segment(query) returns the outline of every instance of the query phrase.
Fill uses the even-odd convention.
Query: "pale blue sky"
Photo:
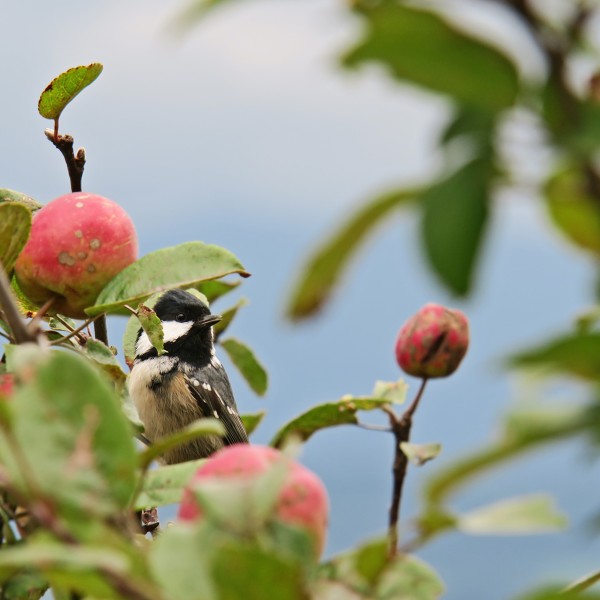
[[[315,321],[295,328],[281,318],[287,289],[309,249],[359,201],[397,184],[414,182],[439,166],[434,137],[448,115],[446,104],[418,91],[395,86],[378,71],[341,73],[335,59],[360,29],[339,1],[315,0],[294,3],[268,0],[231,4],[181,40],[168,37],[164,27],[182,4],[147,0],[48,3],[38,0],[5,5],[0,67],[3,85],[0,157],[0,186],[24,191],[44,202],[69,190],[62,158],[42,136],[46,122],[36,113],[37,96],[51,78],[69,67],[96,61],[104,63],[105,73],[64,112],[61,130],[73,134],[89,155],[83,189],[103,194],[122,204],[137,224],[142,253],[196,238],[232,249],[254,275],[241,288],[250,301],[231,331],[254,347],[272,373],[272,388],[265,400],[256,400],[236,376],[233,382],[242,411],[270,410],[255,439],[265,443],[283,422],[316,402],[335,399],[346,393],[368,394],[375,380],[399,377],[392,350],[396,331],[407,317],[428,300],[456,304],[437,284],[420,257],[417,220],[411,214],[394,220],[373,240],[330,307]],[[593,266],[546,229],[546,219],[531,197],[509,195],[499,203],[481,267],[478,291],[469,302],[457,304],[472,317],[473,345],[456,377],[433,383],[417,416],[414,441],[443,443],[441,463],[486,442],[494,433],[496,420],[517,397],[515,381],[502,373],[498,363],[507,352],[565,329],[578,310],[592,300]],[[501,600],[544,578],[573,578],[596,566],[600,543],[586,535],[586,521],[599,506],[590,493],[600,469],[585,461],[582,447],[569,443],[550,454],[538,454],[522,464],[489,476],[457,498],[457,509],[471,508],[513,495],[550,490],[574,521],[568,535],[496,539],[449,535],[422,553],[448,582],[448,600]],[[319,434],[307,444],[302,459],[322,476],[330,491],[333,511],[329,547],[330,554],[385,530],[393,442],[386,436],[348,428]],[[415,514],[420,485],[437,464],[409,472],[403,515]],[[536,175],[539,154],[525,148],[522,159]],[[536,58],[524,54],[524,71],[536,72]]]

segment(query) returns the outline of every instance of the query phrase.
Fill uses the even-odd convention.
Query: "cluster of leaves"
[[[359,39],[342,55],[342,67],[355,70],[365,65],[378,64],[397,84],[413,86],[447,100],[452,114],[438,138],[438,150],[445,161],[441,173],[420,185],[392,190],[368,201],[338,227],[308,259],[288,301],[287,310],[291,319],[300,320],[315,314],[330,300],[352,258],[383,221],[399,211],[417,211],[420,215],[422,246],[430,267],[444,287],[458,296],[466,296],[473,290],[495,198],[514,185],[525,187],[543,202],[552,223],[562,235],[597,264],[600,257],[600,169],[597,158],[600,141],[600,71],[592,24],[600,14],[596,3],[583,0],[563,4],[559,17],[547,3],[524,0],[498,0],[493,8],[504,10],[509,27],[517,28],[544,63],[541,70],[527,76],[517,63],[514,50],[501,40],[489,42],[442,3],[421,4],[402,0],[355,0],[349,7],[364,27]],[[600,427],[597,392],[600,369],[600,335],[597,330],[600,313],[595,308],[578,319],[573,330],[532,350],[520,352],[510,360],[510,368],[535,370],[545,376],[566,376],[588,383],[585,401],[574,407],[539,406],[534,410],[523,410],[507,416],[495,442],[448,467],[426,485],[423,510],[418,520],[417,544],[452,526],[467,530],[482,519],[457,517],[445,506],[451,494],[470,479],[533,448],[578,435],[597,443]],[[516,114],[527,115],[551,160],[546,171],[536,179],[524,181],[503,142],[502,131]],[[568,591],[541,591],[530,598],[578,597],[600,578],[598,573]],[[195,0],[181,18],[188,25],[225,0]],[[512,502],[498,509],[505,515],[521,513]],[[585,64],[588,70],[585,82],[574,65]],[[504,527],[502,516],[491,529]]]
[[[238,598],[241,592],[260,599],[268,588],[272,598],[330,598],[344,590],[353,597],[438,599],[444,587],[432,568],[407,554],[390,557],[387,539],[370,542],[319,565],[307,535],[272,520],[272,510],[281,482],[274,471],[256,482],[256,489],[241,495],[226,485],[210,491],[196,491],[208,517],[198,525],[180,524],[161,532],[155,541],[145,539],[135,512],[176,503],[201,461],[148,468],[168,448],[199,436],[221,433],[220,422],[205,419],[149,448],[137,448],[133,439],[142,427],[127,394],[126,375],[112,348],[78,328],[75,323],[60,315],[38,318],[23,310],[39,328],[38,343],[17,344],[9,323],[1,322],[9,342],[2,371],[14,378],[14,391],[0,403],[0,458],[3,494],[0,509],[3,525],[0,577],[4,593],[13,598],[40,597],[50,585],[56,598],[76,594],[95,597],[156,598]],[[139,308],[126,326],[124,349],[126,362],[132,361],[136,331],[143,325],[160,348],[160,328],[151,307],[159,289],[182,286],[214,302],[238,284],[223,278],[247,272],[237,258],[226,250],[194,241],[147,254],[110,281],[87,312],[93,318],[100,314],[128,315],[126,306]],[[458,516],[444,513],[439,493],[420,522],[422,542],[451,527],[472,532],[532,532],[562,527],[562,519],[544,498],[528,498]],[[303,441],[331,426],[360,424],[359,412],[388,409],[405,401],[407,386],[402,381],[390,384],[379,382],[370,396],[346,396],[337,401],[317,405],[281,427],[270,443],[281,448],[292,435]],[[242,303],[227,310],[217,337],[255,391],[265,392],[267,374],[247,347],[234,339],[220,340]],[[20,227],[24,202],[38,208],[15,192],[1,192],[8,201],[0,203],[16,258],[26,241],[30,224]],[[441,447],[405,443],[403,451],[419,465],[435,457]],[[259,423],[263,413],[242,416],[249,435]],[[12,263],[3,255],[3,265],[12,270]],[[242,360],[231,348],[243,349]]]
[[[318,566],[305,534],[271,521],[269,515],[278,486],[277,473],[268,473],[251,495],[251,509],[227,487],[197,496],[208,516],[201,524],[169,527],[153,542],[143,537],[132,515],[136,510],[177,502],[197,463],[147,468],[161,450],[195,436],[215,434],[220,424],[205,420],[152,449],[138,450],[133,439],[140,426],[126,394],[126,376],[111,347],[91,337],[65,318],[45,318],[39,339],[50,342],[52,349],[22,343],[6,318],[0,325],[9,341],[2,370],[15,376],[15,392],[0,404],[0,477],[2,481],[0,575],[4,597],[40,597],[50,585],[56,598],[78,595],[108,598],[264,598],[267,589],[271,598],[438,598],[444,588],[433,570],[408,554],[390,558],[385,540],[373,541]],[[502,159],[497,134],[515,108],[529,112],[544,130],[558,160],[539,188],[556,225],[575,244],[597,257],[600,250],[600,182],[593,157],[598,145],[599,112],[594,86],[581,96],[569,86],[568,59],[586,38],[585,24],[595,11],[576,2],[568,24],[554,23],[530,9],[526,1],[502,3],[519,18],[549,64],[539,81],[525,81],[502,48],[481,40],[433,8],[392,0],[356,1],[352,8],[365,25],[363,37],[342,59],[349,69],[373,62],[383,65],[396,81],[418,86],[451,100],[454,115],[439,139],[448,164],[437,178],[416,188],[395,190],[365,204],[312,256],[295,288],[287,311],[296,320],[316,312],[329,298],[350,258],[379,223],[398,210],[420,210],[425,251],[433,269],[449,289],[462,296],[471,290],[495,192],[511,183],[513,175]],[[450,496],[477,475],[532,448],[579,434],[599,436],[600,416],[594,396],[589,403],[558,410],[521,411],[508,416],[495,443],[436,474],[427,484],[411,547],[416,547],[451,529],[479,533],[521,533],[554,530],[565,523],[545,496],[508,500],[458,516],[447,506]],[[151,308],[153,294],[170,287],[194,289],[213,303],[238,284],[223,277],[246,273],[238,259],[223,248],[192,242],[146,255],[110,282],[87,312],[91,317],[135,311],[124,340],[126,358],[130,358],[134,333],[141,324],[160,351],[161,333]],[[594,391],[597,385],[600,338],[594,330],[596,314],[583,319],[574,333],[513,359],[516,366],[533,366],[586,379]],[[378,389],[368,397],[349,397],[314,407],[279,429],[271,443],[280,447],[292,432],[307,440],[320,429],[343,424],[359,424],[358,411],[387,409],[404,398],[397,385]],[[8,274],[27,238],[37,202],[5,189],[0,194],[0,259]],[[266,392],[266,373],[245,343],[220,338],[243,303],[225,310],[218,340],[257,394]],[[40,111],[55,121],[55,137],[61,110],[102,70],[91,64],[89,71],[76,70],[46,91],[57,96],[56,104],[41,102]],[[567,589],[541,590],[528,599],[594,598],[586,591],[600,579],[597,573]],[[439,453],[439,446],[407,444],[402,449],[412,461],[422,464]],[[33,309],[12,285],[25,317]],[[260,423],[259,414],[243,417],[249,431]],[[198,2],[197,15],[220,1]],[[28,326],[33,330],[41,323],[34,317]]]

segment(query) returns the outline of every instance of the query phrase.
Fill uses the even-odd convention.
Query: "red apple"
[[[274,517],[285,523],[306,528],[314,536],[317,555],[321,554],[325,541],[328,519],[328,498],[326,490],[320,479],[311,471],[297,462],[290,460],[288,474],[279,494],[278,500],[274,509]],[[202,518],[202,510],[195,498],[191,488],[200,485],[204,482],[244,477],[251,478],[263,473],[278,460],[287,460],[280,451],[270,447],[242,444],[237,444],[223,448],[210,457],[197,471],[190,483],[190,488],[185,489],[177,518],[184,521],[194,521]]]
[[[411,375],[424,378],[434,378],[445,377],[453,373],[458,367],[467,351],[469,342],[469,327],[467,318],[460,310],[452,309],[433,303],[429,303],[424,306],[403,325],[398,335],[395,349],[397,361],[402,370]]]
[[[137,258],[137,237],[134,226],[126,212],[114,202],[104,197],[89,193],[79,192],[62,196],[50,202],[34,214],[30,238],[14,266],[18,283],[26,297],[39,307],[51,298],[55,298],[50,311],[74,318],[86,318],[84,309],[94,304],[99,293],[109,281]]]

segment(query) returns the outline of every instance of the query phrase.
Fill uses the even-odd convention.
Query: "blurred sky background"
[[[155,0],[108,0],[97,2],[32,0],[28,2],[3,2],[0,70],[1,96],[0,186],[26,192],[43,203],[70,190],[62,157],[42,135],[50,124],[37,115],[37,97],[51,79],[69,67],[100,61],[105,71],[62,115],[61,132],[74,134],[76,145],[86,147],[88,160],[82,187],[120,202],[137,224],[141,254],[192,239],[219,244],[235,252],[253,276],[240,287],[250,301],[229,332],[250,344],[271,372],[271,386],[266,399],[257,399],[233,372],[233,382],[241,412],[270,411],[253,439],[265,444],[282,423],[314,404],[351,394],[369,394],[376,379],[395,380],[399,375],[392,349],[399,325],[428,300],[460,306],[472,320],[472,345],[464,364],[453,378],[431,383],[413,429],[413,442],[442,442],[442,457],[423,468],[409,470],[402,513],[405,518],[416,512],[422,483],[441,464],[484,444],[494,435],[499,416],[527,395],[500,367],[504,355],[567,329],[574,315],[593,300],[594,266],[555,236],[534,199],[514,193],[498,199],[474,295],[466,302],[456,302],[435,282],[420,253],[417,219],[409,213],[382,228],[356,263],[339,294],[318,319],[294,327],[283,319],[283,309],[290,285],[310,250],[359,202],[399,184],[410,184],[432,174],[440,161],[435,152],[436,134],[449,114],[447,105],[423,92],[399,87],[378,71],[342,72],[335,59],[357,37],[361,27],[339,0],[254,0],[232,4],[214,13],[186,36],[169,36],[165,27],[185,4]],[[599,567],[600,541],[589,524],[600,508],[596,492],[600,467],[579,443],[564,443],[551,452],[538,452],[473,484],[452,505],[462,511],[515,495],[548,490],[571,519],[571,528],[564,534],[507,538],[445,535],[419,553],[437,569],[448,586],[447,600],[504,600],[541,581],[568,581]],[[318,472],[331,492],[332,514],[328,555],[385,531],[391,484],[392,438],[387,435],[346,427],[317,434],[305,447],[301,460]],[[545,158],[524,123],[517,121],[507,135],[521,141],[517,156],[526,168]],[[528,57],[516,26],[494,12],[480,27],[514,37],[514,52]],[[111,320],[112,343],[119,345],[124,320]],[[536,69],[536,57],[520,62],[523,69]],[[227,296],[214,308],[221,311],[236,299]],[[573,401],[569,387],[562,401]],[[459,14],[477,17],[470,9]]]

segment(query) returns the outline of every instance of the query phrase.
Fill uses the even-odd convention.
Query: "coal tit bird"
[[[222,318],[218,315],[211,314],[209,308],[193,294],[177,289],[172,289],[163,294],[153,308],[162,322],[165,353],[160,356],[141,327],[137,336],[135,358],[129,380],[129,391],[145,429],[145,435],[152,442],[180,430],[198,419],[210,417],[219,419],[225,428],[225,435],[221,437],[214,436],[202,437],[166,452],[163,456],[163,462],[170,464],[206,457],[225,445],[249,442],[239,415],[228,377],[221,363],[215,354],[212,326]]]

